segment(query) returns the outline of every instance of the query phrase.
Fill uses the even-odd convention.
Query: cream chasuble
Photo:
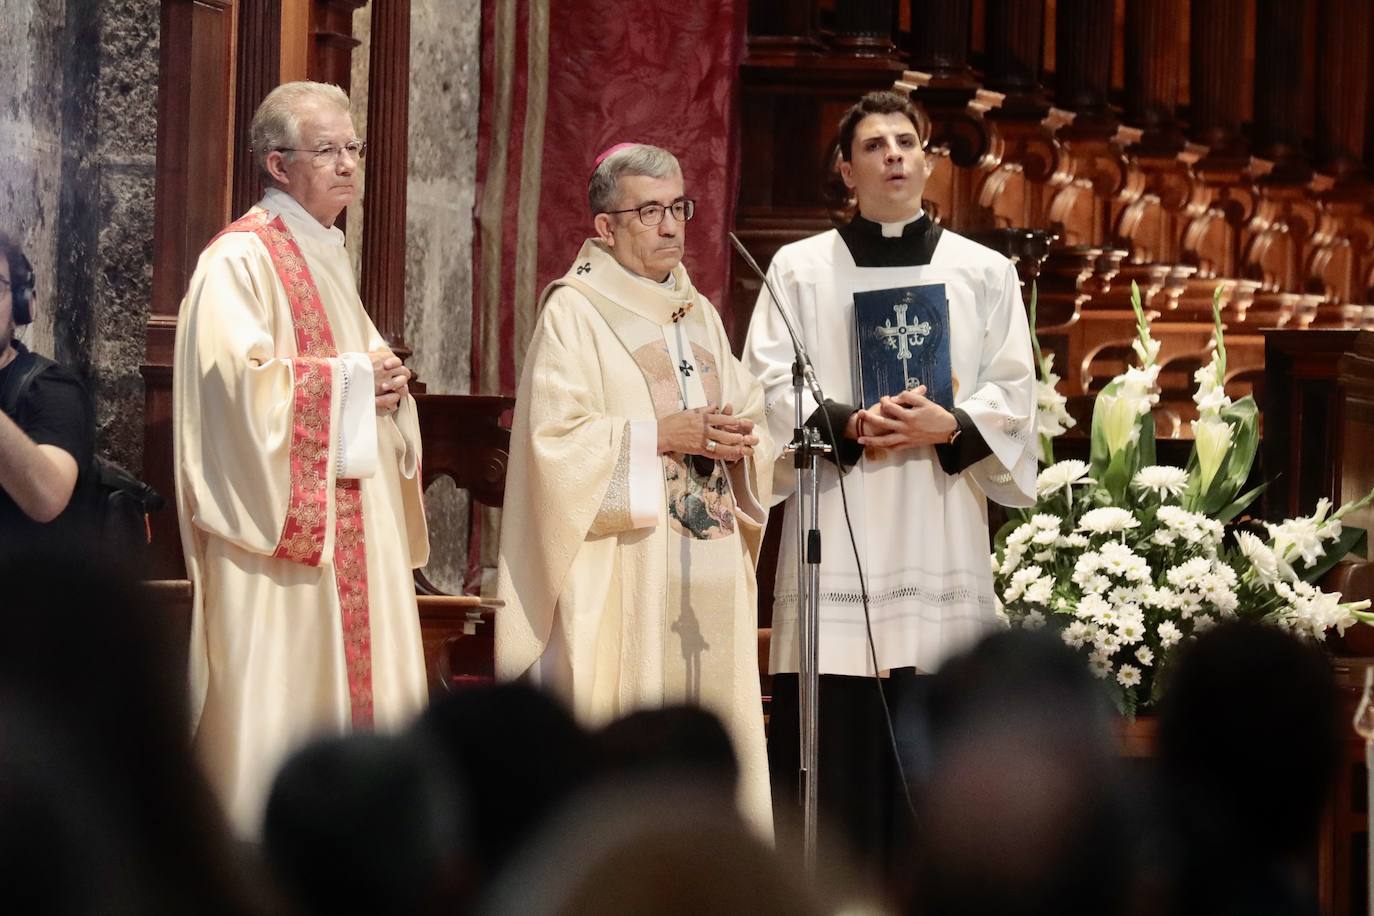
[[[767,271],[811,357],[826,399],[857,406],[854,359],[854,293],[940,283],[948,300],[949,342],[955,406],[970,416],[992,453],[956,475],[946,474],[931,447],[891,451],[871,450],[844,476],[850,514],[868,590],[873,637],[879,669],[913,666],[928,672],[996,626],[989,548],[986,498],[1011,506],[1031,506],[1035,494],[1034,381],[1028,324],[1016,272],[1008,259],[952,232],[941,233],[927,264],[892,267],[858,267],[839,231],[832,230],[780,248]],[[856,569],[834,463],[821,463],[819,511],[824,547],[820,578],[820,672],[861,676],[873,672]],[[776,500],[788,499],[796,488],[790,459],[780,456],[795,423],[791,369],[793,350],[788,333],[765,288],[755,306],[743,357],[744,365],[761,379],[766,395],[768,424],[778,459]],[[773,617],[770,668],[774,673],[798,671],[797,580],[795,538],[785,535],[781,543]],[[793,532],[795,500],[787,500],[784,532]],[[810,417],[817,405],[808,391],[803,400],[803,417]]]
[[[340,230],[321,226],[292,197],[272,189],[260,204],[218,236],[202,253],[179,313],[174,364],[174,459],[179,521],[194,601],[189,673],[197,752],[236,829],[245,837],[257,834],[271,781],[285,756],[313,737],[372,727],[396,729],[406,726],[427,698],[412,569],[427,562],[428,542],[419,486],[420,440],[414,401],[407,397],[393,416],[377,418],[368,352],[386,345],[361,306]]]
[[[676,703],[696,703],[719,714],[731,736],[742,767],[741,808],[760,831],[771,836],[771,811],[757,662],[756,558],[765,520],[772,466],[747,460],[728,464],[677,454],[657,456],[656,419],[688,407],[733,405],[735,414],[752,419],[767,455],[761,389],[733,357],[719,315],[695,290],[681,264],[674,270],[672,288],[643,280],[623,269],[597,241],[588,240],[567,275],[547,288],[518,392],[503,514],[497,589],[506,606],[496,614],[496,666],[503,680],[527,675],[566,698],[582,721],[596,726],[640,708]]]

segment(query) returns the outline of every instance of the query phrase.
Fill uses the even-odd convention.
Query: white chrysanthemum
[[[1015,602],[1021,597],[1027,588],[1040,578],[1042,571],[1040,566],[1032,565],[1018,570],[1012,575],[1011,579],[1004,592],[1003,599],[1007,602]]]
[[[1113,612],[1111,606],[1099,593],[1088,593],[1081,598],[1075,611],[1075,615],[1081,620],[1097,623],[1101,621],[1102,615]]]
[[[1005,543],[1008,548],[1024,547],[1030,542],[1036,530],[1033,524],[1029,523],[1023,523],[1017,527],[1008,535]]]
[[[1087,643],[1089,636],[1089,625],[1081,620],[1074,620],[1061,631],[1061,638],[1067,645],[1073,648],[1080,648]]]
[[[1095,534],[1107,534],[1120,532],[1138,527],[1140,522],[1132,513],[1125,509],[1113,506],[1107,506],[1090,510],[1081,517],[1078,530]]]
[[[1151,465],[1140,469],[1132,479],[1132,487],[1139,491],[1152,493],[1160,498],[1181,496],[1186,489],[1188,477],[1186,472],[1182,469],[1170,466]]]
[[[1085,536],[1079,533],[1072,533],[1064,537],[1064,546],[1074,549],[1084,549],[1088,547],[1090,543],[1089,539]]]
[[[1171,569],[1166,574],[1166,578],[1170,585],[1179,590],[1200,590],[1204,587],[1212,573],[1212,564],[1209,559],[1202,557],[1195,557]]]
[[[1157,633],[1159,637],[1161,646],[1165,648],[1169,648],[1179,643],[1183,639],[1183,634],[1181,630],[1176,624],[1171,621],[1162,621],[1157,628]]]
[[[1063,489],[1071,492],[1071,486],[1093,484],[1094,480],[1087,476],[1088,466],[1085,462],[1075,459],[1067,459],[1051,465],[1040,472],[1036,480],[1037,494],[1043,497]]]
[[[1112,668],[1110,659],[1095,653],[1089,657],[1089,668],[1093,675],[1099,679],[1105,679],[1110,675]]]
[[[1044,627],[1046,620],[1044,614],[1037,610],[1032,610],[1026,614],[1022,621],[1022,627],[1028,630],[1039,630]]]
[[[1200,635],[1213,628],[1217,622],[1216,618],[1204,613],[1199,613],[1193,619],[1193,629],[1195,634]]]
[[[1149,666],[1153,664],[1154,658],[1152,650],[1147,645],[1141,645],[1136,651],[1135,656],[1138,662],[1143,666]]]
[[[1129,619],[1124,619],[1118,622],[1117,629],[1117,634],[1122,645],[1133,645],[1141,641],[1144,636],[1144,624],[1137,618],[1133,617]]]
[[[1131,688],[1139,685],[1141,681],[1141,670],[1133,665],[1125,664],[1121,666],[1117,676],[1117,681],[1122,687]]]
[[[1035,513],[1030,520],[1029,523],[1037,532],[1049,530],[1054,531],[1059,531],[1062,525],[1062,518],[1056,515],[1048,513]]]
[[[1052,598],[1052,592],[1053,580],[1048,576],[1042,576],[1026,588],[1023,599],[1027,602],[1047,606]]]

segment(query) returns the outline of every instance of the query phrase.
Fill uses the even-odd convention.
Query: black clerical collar
[[[942,232],[941,227],[933,223],[928,214],[923,214],[920,218],[905,225],[900,237],[885,237],[882,233],[882,225],[858,215],[848,224],[838,230],[858,267],[887,267],[920,266],[930,263]]]

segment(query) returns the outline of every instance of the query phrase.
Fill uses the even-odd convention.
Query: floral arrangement
[[[1260,494],[1264,485],[1244,491],[1259,443],[1257,406],[1250,396],[1233,402],[1225,394],[1226,353],[1219,308],[1220,287],[1213,299],[1214,346],[1210,362],[1195,373],[1198,419],[1192,422],[1194,447],[1186,468],[1157,465],[1152,407],[1158,403],[1158,349],[1133,282],[1132,298],[1138,333],[1132,347],[1139,362],[1106,386],[1094,403],[1089,460],[1054,460],[1053,440],[1074,424],[1057,389],[1052,357],[1033,342],[1038,371],[1038,430],[1042,464],[1035,507],[1015,511],[997,536],[992,560],[999,611],[1012,625],[1030,629],[1054,627],[1068,645],[1085,653],[1094,674],[1108,683],[1122,712],[1129,716],[1158,699],[1175,648],[1223,619],[1242,618],[1265,622],[1316,641],[1359,620],[1370,621],[1369,601],[1349,602],[1312,584],[1349,552],[1364,549],[1365,531],[1342,525],[1343,516],[1368,504],[1374,493],[1333,512],[1329,500],[1321,499],[1312,515],[1278,523],[1233,522]],[[1034,329],[1037,294],[1032,289],[1031,324]]]

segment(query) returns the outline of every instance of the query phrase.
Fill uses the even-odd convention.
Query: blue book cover
[[[857,389],[861,406],[871,406],[884,395],[894,395],[922,384],[927,387],[926,397],[948,409],[954,407],[954,391],[949,348],[948,304],[943,283],[860,292],[854,294],[856,342]]]

